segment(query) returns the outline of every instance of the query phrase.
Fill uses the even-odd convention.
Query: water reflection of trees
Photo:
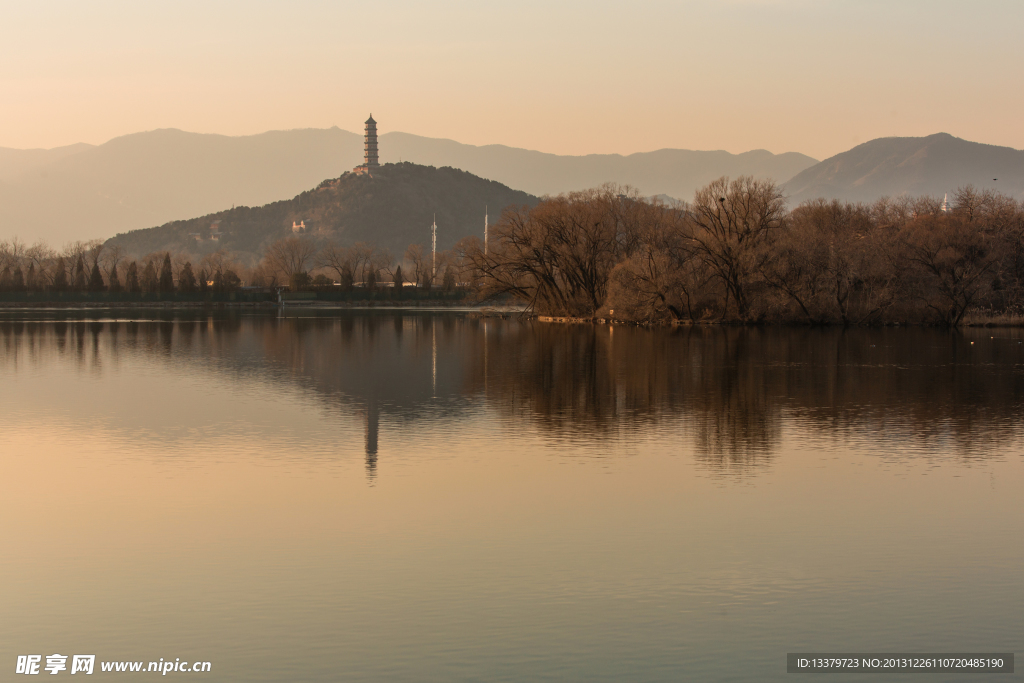
[[[534,426],[549,437],[595,443],[649,435],[676,441],[716,473],[752,472],[769,463],[781,446],[786,425],[797,425],[823,437],[864,436],[948,452],[950,442],[962,457],[980,457],[1017,436],[1024,389],[1022,332],[973,330],[950,333],[926,328],[853,330],[789,328],[685,327],[671,329],[543,324],[467,316],[404,313],[362,314],[326,312],[299,316],[168,313],[146,321],[57,320],[50,323],[0,321],[0,354],[5,365],[62,355],[96,371],[127,353],[142,353],[214,372],[239,373],[302,387],[323,404],[363,421],[367,473],[373,477],[387,422],[458,417],[472,404],[491,406],[503,420]]]
[[[485,391],[489,403],[515,419],[531,419],[554,434],[597,439],[658,431],[668,437],[691,443],[698,457],[710,466],[722,470],[747,469],[767,462],[778,445],[780,434],[780,404],[769,400],[769,389],[755,364],[748,362],[756,344],[748,331],[694,328],[671,331],[627,327],[561,326],[540,323],[501,327],[488,335],[484,353],[468,376],[472,391]]]
[[[675,431],[707,466],[722,472],[745,471],[768,463],[780,445],[783,426],[788,422],[805,426],[823,436],[857,431],[921,447],[951,439],[962,457],[983,457],[990,448],[1017,436],[1024,391],[1024,377],[1018,369],[1024,355],[1020,332],[972,330],[960,334],[925,328],[860,330],[700,326],[653,330],[631,327],[537,325],[495,326],[467,377],[470,391],[485,391],[489,402],[514,419],[530,419],[553,433],[601,439],[616,431]]]

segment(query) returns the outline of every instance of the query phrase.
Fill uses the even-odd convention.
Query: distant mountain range
[[[32,240],[41,237],[58,246],[68,240],[108,237],[120,232],[159,225],[171,220],[191,218],[239,205],[260,205],[290,197],[319,184],[325,178],[339,176],[358,151],[360,137],[341,131],[299,130],[240,137],[195,134],[174,130],[160,130],[118,137],[100,146],[79,148],[78,152],[56,156],[52,161],[41,162],[36,150],[19,160],[1,151],[6,170],[0,178],[0,235]],[[11,166],[18,161],[30,166],[18,174]]]
[[[300,224],[299,234],[328,238],[345,245],[363,241],[388,250],[400,260],[410,244],[419,244],[429,250],[432,221],[437,220],[437,248],[448,249],[466,235],[483,235],[485,206],[534,205],[537,197],[450,167],[439,168],[403,162],[398,164],[385,164],[371,176],[348,173],[289,199],[257,207],[238,207],[183,221],[174,221],[158,227],[132,231],[112,237],[107,244],[121,246],[129,254],[143,255],[157,251],[188,252],[199,256],[222,248],[254,263],[273,241],[295,234],[293,224]]]
[[[29,241],[42,237],[57,245],[69,240],[101,237],[207,214],[236,206],[256,206],[293,197],[329,178],[336,178],[362,162],[363,136],[336,128],[281,131],[238,137],[189,133],[171,129],[126,135],[97,146],[78,145],[50,150],[0,150],[0,237],[18,236]],[[812,158],[793,153],[777,155],[761,150],[739,154],[669,150],[629,155],[562,156],[496,145],[479,147],[402,133],[386,133],[380,137],[381,163],[407,161],[425,165],[452,166],[535,195],[554,194],[612,182],[633,185],[646,195],[663,194],[688,199],[695,189],[720,176],[750,174],[784,180],[814,163]]]
[[[792,205],[821,196],[856,202],[872,202],[883,196],[920,195],[942,196],[966,185],[996,190],[1019,199],[1024,198],[1024,152],[1009,148],[971,142],[942,133],[925,137],[881,138],[862,144],[803,170],[787,182],[785,188]]]
[[[279,131],[240,137],[187,133],[172,128],[123,136],[97,146],[81,144],[47,150],[0,149],[0,237],[18,236],[29,242],[42,237],[56,246],[70,240],[102,237],[219,212],[234,206],[260,206],[295,196],[329,178],[336,178],[362,161],[362,135],[334,128]],[[537,196],[593,187],[608,182],[633,185],[643,194],[689,199],[696,189],[721,176],[751,175],[783,182],[792,204],[819,196],[870,202],[883,195],[922,194],[941,195],[965,184],[994,188],[1019,198],[1024,197],[1024,151],[964,141],[943,133],[922,138],[880,138],[821,162],[797,153],[772,154],[761,149],[736,155],[721,151],[662,150],[628,155],[562,156],[498,145],[474,146],[391,131],[380,136],[381,161],[454,167]]]
[[[764,149],[735,154],[723,151],[699,151],[667,149],[628,155],[596,154],[581,156],[563,156],[498,145],[475,146],[444,139],[434,139],[397,132],[380,136],[381,162],[403,160],[438,166],[453,166],[539,196],[552,195],[595,187],[610,182],[634,186],[644,195],[666,195],[679,199],[690,200],[697,189],[722,176],[749,175],[772,178],[781,182],[816,163],[815,159],[799,153],[772,154]]]
[[[69,156],[94,148],[94,146],[84,143],[78,143],[67,146],[49,149],[22,149],[0,148],[0,182],[12,180],[24,175],[43,168],[52,163]]]

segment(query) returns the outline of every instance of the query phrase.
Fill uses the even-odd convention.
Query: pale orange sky
[[[356,132],[372,110],[382,133],[397,130],[478,145],[496,143],[562,154],[629,153],[664,148],[799,151],[821,159],[878,136],[923,136],[940,131],[979,142],[1024,148],[1024,96],[1019,75],[1024,47],[1017,34],[1024,23],[1024,3],[1014,0],[963,2],[905,0],[710,0],[703,2],[518,1],[513,3],[379,1],[370,3],[296,1],[58,2],[10,3],[0,28],[0,147],[55,147],[76,142],[100,143],[123,134],[164,127],[237,136],[278,129],[337,126]]]

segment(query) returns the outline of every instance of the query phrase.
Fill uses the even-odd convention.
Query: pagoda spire
[[[370,174],[379,169],[379,161],[376,122],[373,118],[371,113],[370,117],[365,121],[364,152],[364,164],[352,170],[358,174]]]
[[[365,138],[364,143],[365,161],[365,165],[370,168],[379,166],[377,140],[376,122],[373,118],[372,113],[365,123]]]

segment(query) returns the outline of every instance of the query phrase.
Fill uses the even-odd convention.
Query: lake
[[[787,652],[1020,652],[1024,633],[1024,330],[840,329],[697,327],[670,329],[554,324],[482,317],[471,312],[294,310],[196,311],[114,310],[7,310],[0,313],[1,647],[6,668],[25,654],[89,654],[103,661],[210,661],[209,681],[783,681]],[[962,675],[932,675],[930,681],[964,680]]]

